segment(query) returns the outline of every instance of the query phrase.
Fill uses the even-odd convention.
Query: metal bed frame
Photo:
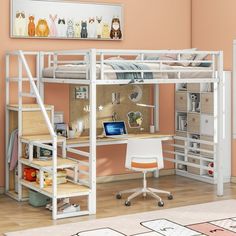
[[[85,84],[89,86],[89,101],[90,111],[89,118],[90,122],[89,139],[89,152],[81,151],[71,147],[66,151],[87,157],[89,170],[88,173],[88,182],[82,183],[89,186],[90,190],[88,198],[88,210],[85,214],[96,214],[96,110],[96,88],[98,85],[133,84],[152,84],[156,86],[160,84],[197,83],[214,83],[214,137],[215,157],[217,161],[217,166],[213,168],[217,176],[217,195],[222,196],[224,191],[223,172],[223,146],[225,139],[225,100],[221,98],[225,95],[223,64],[223,52],[219,51],[201,51],[165,50],[112,50],[90,49],[86,50],[56,51],[50,52],[31,52],[19,51],[7,52],[6,57],[6,149],[7,151],[9,140],[9,115],[7,107],[10,103],[10,82],[18,82],[18,94],[19,118],[18,123],[19,137],[22,133],[22,128],[21,126],[23,97],[31,97],[35,98],[43,115],[51,137],[52,143],[51,149],[53,153],[53,188],[52,192],[53,210],[52,216],[54,220],[58,218],[57,212],[57,138],[43,103],[44,99],[44,83]],[[171,62],[181,63],[188,62],[204,62],[211,63],[209,70],[211,77],[207,78],[181,78],[182,73],[197,71],[200,74],[201,70],[193,68],[184,70],[180,69],[170,70],[167,68],[161,68],[163,64],[170,62],[166,60],[156,60],[144,61],[144,55],[161,55],[166,53],[176,55],[177,59]],[[104,67],[108,56],[125,56],[125,61],[134,62],[140,62],[159,63],[160,67],[158,70],[105,70]],[[140,79],[132,81],[126,80],[103,80],[105,73],[128,73],[136,72],[141,73],[142,78],[145,72],[162,73],[174,72],[177,73],[176,78],[170,79]],[[86,66],[85,79],[65,79],[56,77],[56,66],[69,63],[84,63]],[[182,54],[208,54],[210,59],[206,61],[182,60]],[[18,75],[12,78],[10,74],[11,67],[10,58],[15,56],[18,60]],[[28,63],[26,59],[27,55],[35,57],[36,75],[37,76],[33,77]],[[49,66],[53,66],[53,78],[44,78],[42,72],[47,62]],[[25,80],[30,82],[30,93],[23,93],[22,84]],[[9,167],[6,159],[6,191],[9,191]],[[18,176],[19,193],[17,199],[23,201],[21,190],[21,173]],[[96,65],[100,64],[100,79],[97,79]],[[21,165],[18,165],[18,174],[22,171]],[[21,155],[21,149],[19,144],[18,154]],[[168,161],[176,162],[169,158],[165,158]],[[140,56],[139,60],[134,59],[135,56]],[[23,77],[23,68],[27,76]],[[212,171],[211,167],[205,168]],[[155,123],[156,129],[159,124]],[[108,60],[114,62],[118,60]],[[67,56],[71,57],[66,60]],[[153,98],[157,98],[156,94]],[[202,70],[203,73],[207,70]],[[62,218],[67,216],[60,216]]]

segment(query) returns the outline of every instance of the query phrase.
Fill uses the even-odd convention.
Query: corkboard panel
[[[143,131],[148,133],[151,119],[152,109],[153,108],[137,106],[135,101],[134,102],[129,99],[129,95],[137,89],[136,85],[112,85],[107,86],[97,86],[97,133],[101,134],[103,129],[102,127],[103,121],[112,121],[112,114],[115,112],[117,115],[117,120],[125,121],[127,127],[128,133],[136,133],[140,132],[140,128],[130,128],[127,114],[132,111],[135,112],[141,112],[143,117],[143,121],[141,127]],[[75,99],[75,89],[81,86],[77,85],[70,85],[70,125],[74,130],[78,121],[82,121],[84,126],[84,131],[82,135],[88,135],[89,121],[89,113],[84,111],[84,107],[88,106],[90,100],[86,99]],[[152,89],[151,85],[138,85],[142,92],[142,96],[138,102],[139,103],[148,104],[152,104]],[[120,104],[112,104],[112,93],[120,93]],[[103,105],[103,110],[99,112],[98,107]]]

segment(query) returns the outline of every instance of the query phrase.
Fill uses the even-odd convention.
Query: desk
[[[172,134],[154,133],[155,134],[147,133],[143,133],[141,134],[129,134],[125,137],[119,138],[110,138],[102,136],[98,136],[97,139],[97,146],[108,145],[126,144],[128,140],[128,139],[139,138],[139,139],[146,138],[157,138],[162,140],[163,141],[172,140],[174,135]],[[89,137],[87,136],[81,136],[83,137],[75,138],[71,138],[67,139],[66,144],[66,145],[68,148],[79,147],[84,147],[89,146]]]

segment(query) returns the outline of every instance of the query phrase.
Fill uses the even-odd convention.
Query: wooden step
[[[78,184],[74,183],[68,181],[67,183],[63,184],[58,184],[57,187],[57,198],[73,197],[87,195],[90,193],[90,188],[83,185]],[[52,186],[48,186],[43,188],[41,188],[38,186],[40,185],[35,182],[30,182],[22,179],[21,182],[22,185],[34,190],[35,190],[47,196],[52,197],[53,197],[53,195]]]
[[[23,158],[20,159],[21,163],[22,163],[28,166],[35,167],[33,168],[39,169],[43,167],[44,168],[48,168],[52,167],[53,163],[53,161],[51,160],[40,160],[36,158],[33,159],[33,161],[29,161],[29,159]],[[58,157],[57,160],[57,168],[59,169],[73,167],[79,164],[77,163],[79,162],[70,159]]]
[[[25,110],[40,110],[40,108],[38,104],[22,104],[22,108],[23,112]],[[19,111],[19,105],[17,104],[11,104],[7,105],[7,107],[10,111],[11,110]],[[44,105],[46,109],[47,110],[51,110],[55,108],[53,107],[55,106],[51,105],[44,104]]]
[[[21,135],[20,140],[23,142],[27,143],[35,141],[35,142],[46,143],[51,143],[52,141],[52,139],[50,135],[32,135],[30,136],[22,136]],[[66,138],[61,136],[57,136],[57,141],[58,143],[65,142],[66,140]]]

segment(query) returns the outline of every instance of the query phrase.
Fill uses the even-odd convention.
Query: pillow
[[[119,56],[112,56],[114,57],[110,57],[105,60],[123,60],[125,59]]]
[[[197,54],[195,58],[194,57],[194,61],[201,61],[206,59],[208,55],[209,54]],[[201,62],[195,62],[191,63],[192,66],[195,67],[200,66]]]
[[[195,54],[190,54],[192,53],[184,54],[184,53],[180,55],[180,59],[183,60],[193,60],[195,58]],[[180,66],[184,66],[186,67],[190,65],[192,63],[190,62],[177,62],[176,64]],[[190,49],[185,49],[181,51],[184,51],[193,52],[197,50],[197,48],[192,48]]]
[[[199,67],[211,67],[211,63],[209,62],[202,62],[204,63],[200,63]]]
[[[160,55],[161,54],[144,54],[143,59],[146,60],[158,60]],[[135,60],[141,60],[141,55],[138,55]]]

